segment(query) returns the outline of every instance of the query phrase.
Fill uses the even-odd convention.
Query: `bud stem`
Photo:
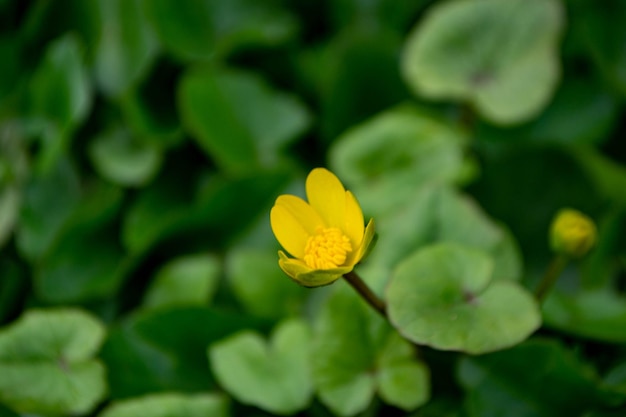
[[[569,258],[563,255],[555,255],[555,256],[548,267],[540,283],[535,292],[536,297],[539,303],[543,302],[545,298],[557,281],[564,269],[567,265]]]
[[[365,300],[372,307],[380,314],[385,318],[387,318],[385,302],[379,298],[363,281],[354,271],[352,271],[342,276],[346,279],[346,280]]]

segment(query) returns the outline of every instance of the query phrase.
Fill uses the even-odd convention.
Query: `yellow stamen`
[[[349,238],[342,233],[338,228],[324,228],[318,227],[315,235],[309,237],[305,247],[304,261],[310,267],[316,269],[329,269],[336,268],[343,265],[346,260],[348,253],[352,252],[352,247]]]

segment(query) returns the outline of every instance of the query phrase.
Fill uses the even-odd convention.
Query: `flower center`
[[[309,237],[305,247],[304,261],[310,267],[316,269],[330,269],[340,267],[346,260],[347,254],[352,251],[352,247],[349,238],[344,235],[340,229],[332,227],[328,228],[318,227],[315,235]]]

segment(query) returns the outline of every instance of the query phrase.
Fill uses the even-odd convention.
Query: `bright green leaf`
[[[158,271],[146,293],[144,300],[144,306],[150,308],[193,304],[204,305],[209,303],[217,289],[221,265],[216,257],[208,254],[200,254],[180,257],[169,262]]]
[[[312,398],[313,390],[309,361],[310,333],[304,322],[293,319],[280,324],[274,331],[269,346],[258,334],[247,331],[236,334],[211,346],[209,352],[211,366],[220,384],[239,401],[256,406],[273,413],[283,415],[292,414],[307,407]]]
[[[198,417],[226,417],[229,415],[228,410],[228,402],[226,398],[220,395],[214,394],[207,394],[185,395],[174,393],[161,393],[141,397],[128,399],[115,402],[110,405],[99,414],[98,417],[168,417],[175,416]]]
[[[105,329],[100,321],[88,314],[79,310],[65,309],[56,310],[32,310],[27,312],[19,319],[0,331],[0,400],[19,412],[43,414],[85,414],[95,407],[97,403],[103,399],[107,389],[104,367],[99,361],[92,359],[104,339]]]
[[[564,15],[560,2],[553,0],[452,0],[435,4],[409,36],[404,52],[402,66],[406,80],[417,93],[429,98],[467,100],[471,102],[481,114],[491,121],[501,124],[510,124],[526,120],[538,114],[549,101],[559,78],[558,43],[563,26]]]
[[[388,313],[391,323],[406,337],[413,342],[444,350],[459,350],[471,353],[482,353],[504,348],[521,342],[540,326],[541,320],[538,307],[533,297],[513,281],[492,281],[493,261],[484,252],[453,244],[439,244],[420,249],[398,265],[387,288]]]
[[[388,403],[407,410],[413,409],[427,401],[429,394],[429,383],[428,372],[424,365],[413,357],[412,345],[403,339],[351,290],[336,283],[337,289],[325,303],[317,319],[314,336],[312,360],[315,382],[320,400],[335,414],[343,416],[350,416],[365,410],[372,400],[376,391]]]

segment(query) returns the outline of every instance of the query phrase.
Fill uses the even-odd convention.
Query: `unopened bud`
[[[595,245],[597,237],[596,227],[593,221],[588,217],[577,210],[569,209],[562,209],[556,215],[552,223],[550,233],[550,241],[552,250],[560,254],[573,258],[579,258],[587,254],[590,249]]]

